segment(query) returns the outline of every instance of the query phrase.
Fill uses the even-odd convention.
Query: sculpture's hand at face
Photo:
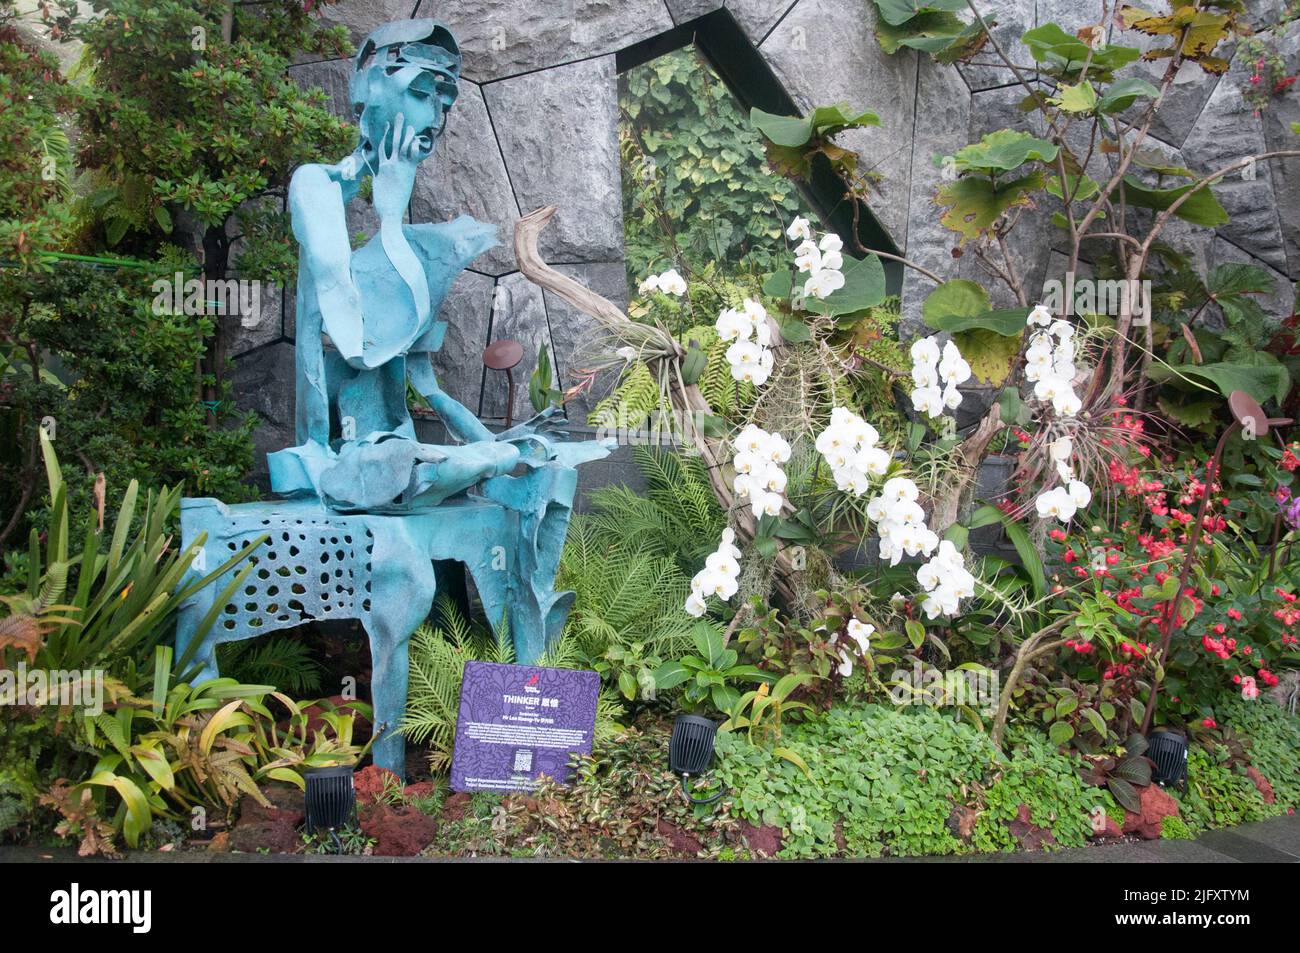
[[[406,123],[403,113],[398,113],[391,130],[386,130],[380,142],[377,168],[374,175],[373,202],[381,223],[400,223],[410,199],[417,165],[423,156],[420,133],[414,126]]]

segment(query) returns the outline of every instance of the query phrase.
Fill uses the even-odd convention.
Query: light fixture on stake
[[[681,778],[683,794],[692,804],[709,804],[719,799],[723,792],[721,788],[714,794],[701,800],[691,797],[688,787],[689,779],[706,773],[712,765],[717,724],[709,719],[698,716],[684,714],[678,716],[674,722],[669,751],[670,770]]]
[[[1185,783],[1187,775],[1188,749],[1187,740],[1183,735],[1168,730],[1157,730],[1149,734],[1147,756],[1153,763],[1152,779],[1163,786]]]

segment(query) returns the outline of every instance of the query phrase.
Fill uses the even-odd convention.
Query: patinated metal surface
[[[491,625],[508,627],[520,663],[533,663],[559,636],[574,595],[553,590],[576,485],[576,466],[609,453],[606,442],[560,443],[554,410],[497,435],[440,388],[429,361],[447,330],[438,310],[457,275],[477,256],[497,244],[495,228],[465,216],[441,224],[405,224],[416,165],[431,155],[456,96],[461,54],[451,32],[434,20],[389,23],[368,36],[357,56],[351,87],[360,136],[355,152],[339,163],[303,165],[294,175],[289,196],[293,230],[301,246],[297,302],[296,399],[297,445],[268,455],[272,486],[283,501],[228,506],[212,498],[184,500],[181,523],[186,544],[206,533],[196,572],[265,534],[270,541],[256,551],[256,568],[229,604],[212,605],[230,577],[204,589],[183,608],[177,636],[178,654],[186,651],[201,620],[214,610],[218,621],[195,652],[205,678],[216,677],[215,646],[320,619],[358,619],[369,634],[373,667],[371,690],[382,738],[374,748],[376,764],[403,773],[403,740],[394,733],[406,704],[408,637],[427,616],[437,591],[433,560],[457,560],[467,565]],[[380,232],[353,252],[343,212],[370,175]],[[407,407],[407,383],[425,396],[459,444],[431,445],[418,441]]]

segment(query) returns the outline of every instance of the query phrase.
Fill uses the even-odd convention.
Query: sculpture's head
[[[360,130],[360,150],[373,171],[377,164],[379,147],[386,134],[390,136],[396,117],[401,113],[404,125],[417,131],[416,153],[420,162],[431,154],[444,128],[447,114],[457,96],[461,62],[459,47],[450,30],[440,22],[430,19],[394,21],[379,27],[366,38],[356,55],[350,89],[354,114]]]

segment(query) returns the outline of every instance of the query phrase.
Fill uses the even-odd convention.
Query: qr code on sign
[[[529,772],[532,768],[533,754],[531,750],[519,750],[515,752],[513,770],[519,772]]]

